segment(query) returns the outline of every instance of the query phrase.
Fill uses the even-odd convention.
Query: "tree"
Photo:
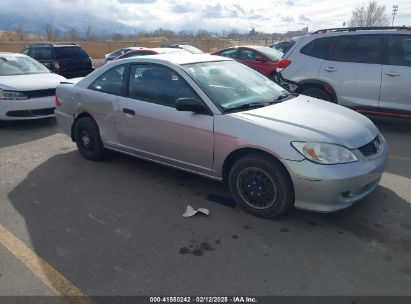
[[[389,24],[388,19],[386,15],[386,7],[383,5],[379,5],[377,1],[371,1],[366,7],[362,6],[357,8],[352,12],[352,16],[349,25],[352,27],[364,27],[381,26],[385,26]]]
[[[25,36],[25,32],[23,27],[19,25],[19,26],[16,27],[14,31],[16,34],[19,40],[20,41],[24,41]]]

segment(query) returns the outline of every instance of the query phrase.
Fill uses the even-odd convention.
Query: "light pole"
[[[399,6],[397,5],[393,5],[392,16],[392,25],[393,27],[394,20],[396,15],[398,11]]]

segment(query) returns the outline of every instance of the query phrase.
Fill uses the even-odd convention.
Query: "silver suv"
[[[343,28],[319,30],[309,35],[299,38],[278,64],[277,73],[277,81],[283,86],[292,91],[347,106],[365,114],[372,114],[411,118],[411,48],[411,27],[372,27],[370,28]]]

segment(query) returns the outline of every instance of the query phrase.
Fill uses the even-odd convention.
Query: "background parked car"
[[[268,77],[275,79],[276,70],[278,61],[283,57],[283,53],[269,47],[259,46],[239,46],[221,50],[212,54],[215,55],[219,55],[224,57],[228,57],[236,60],[258,71]]]
[[[15,53],[0,52],[0,120],[9,120],[32,119],[54,116],[55,100],[55,87],[61,82],[67,80],[63,77],[51,72],[45,66],[33,59],[23,54]]]
[[[133,57],[144,56],[148,55],[163,54],[167,53],[170,54],[176,54],[180,53],[185,54],[189,54],[189,52],[184,50],[185,49],[171,48],[141,48],[139,49],[130,51],[122,55],[118,56],[115,60]]]
[[[330,29],[321,30],[297,40],[295,44],[278,64],[278,82],[290,90],[307,95],[337,103],[357,110],[363,113],[384,115],[411,118],[411,91],[409,87],[411,83],[411,28],[380,27],[374,28],[352,28]]]
[[[114,59],[119,56],[132,50],[145,49],[142,47],[127,47],[125,48],[121,48],[111,53],[105,55],[105,63],[106,63]]]
[[[276,43],[270,44],[272,45],[268,46],[283,53],[289,52],[288,51],[296,42],[296,40],[300,37],[296,37],[289,40],[280,41]]]
[[[200,54],[204,53],[203,51],[191,45],[177,44],[173,44],[169,45],[162,45],[161,48],[176,48],[183,49],[191,53],[196,54]]]
[[[50,70],[67,78],[81,77],[85,76],[94,70],[91,59],[85,50],[78,45],[74,44],[67,44],[63,45],[57,44],[42,43],[40,44],[33,44],[23,50],[22,53],[31,57],[42,63]]]

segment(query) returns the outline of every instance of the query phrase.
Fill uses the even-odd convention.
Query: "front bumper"
[[[386,167],[389,153],[385,140],[378,154],[371,158],[363,158],[356,162],[346,164],[330,165],[324,165],[316,164],[307,160],[299,161],[285,161],[294,185],[295,197],[295,207],[301,209],[323,212],[331,212],[346,208],[367,196],[376,188]]]
[[[54,96],[46,96],[48,97],[35,98],[31,98],[23,100],[0,100],[0,120],[26,120],[53,117],[54,115],[55,101]]]

